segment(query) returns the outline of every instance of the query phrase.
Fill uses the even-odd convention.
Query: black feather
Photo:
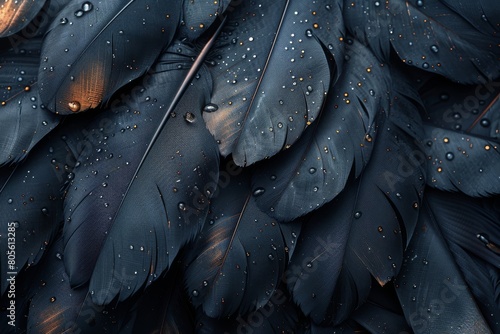
[[[388,61],[392,48],[406,64],[443,75],[453,80],[465,83],[475,83],[481,80],[497,78],[500,74],[500,39],[498,35],[500,18],[499,8],[495,0],[487,0],[475,2],[469,1],[430,0],[418,1],[391,0],[390,2],[357,2],[345,1],[344,12],[347,29],[365,44],[370,46],[380,60]]]
[[[219,333],[251,333],[274,334],[283,333],[281,334],[304,333],[305,327],[303,320],[303,316],[288,294],[285,286],[281,285],[276,290],[267,303],[260,308],[252,312],[229,318],[223,318],[219,319],[207,317],[200,309],[197,313],[196,324],[196,333],[200,334]]]
[[[500,231],[498,227],[500,220],[500,209],[498,198],[472,199],[462,194],[450,194],[430,190],[425,192],[430,208],[439,226],[441,232],[476,301],[493,332],[500,332],[500,246]]]
[[[1,171],[3,181],[0,187],[0,205],[1,217],[0,248],[3,255],[9,250],[15,254],[15,263],[11,269],[9,262],[2,260],[1,287],[3,293],[8,285],[6,278],[10,276],[9,272],[22,272],[25,268],[37,263],[44,253],[46,247],[53,239],[63,220],[63,199],[62,186],[71,176],[71,171],[75,162],[73,157],[76,152],[71,151],[72,142],[76,138],[68,137],[61,137],[66,131],[70,131],[71,127],[67,128],[50,136],[37,146],[37,150],[31,153],[26,161],[21,164],[11,168],[3,167]],[[14,241],[14,249],[9,246]]]
[[[486,196],[500,193],[500,150],[499,146],[500,134],[500,105],[498,101],[500,91],[498,82],[488,82],[475,86],[463,86],[451,83],[444,80],[432,79],[422,89],[422,97],[426,107],[426,142],[425,151],[430,160],[427,165],[428,179],[428,185],[434,188],[450,191],[460,191],[470,196]]]
[[[229,181],[226,175],[218,181],[220,189],[211,204],[208,222],[203,229],[194,246],[189,252],[190,261],[186,273],[186,283],[191,295],[192,302],[196,307],[200,306],[207,315],[214,318],[231,315],[238,311],[243,314],[265,305],[277,287],[286,265],[287,258],[284,234],[290,234],[288,230],[283,231],[278,223],[257,208],[250,186],[249,173],[240,169],[240,175],[233,175]],[[296,229],[293,234],[299,233]]]
[[[396,290],[407,320],[415,332],[425,332],[434,333],[450,331],[464,333],[475,332],[486,333],[490,332],[489,328],[470,291],[442,233],[439,219],[443,216],[436,216],[430,206],[428,199],[424,199],[423,207],[420,214],[416,231],[405,254],[405,259],[403,267],[396,280]]]
[[[41,37],[29,39],[12,46],[8,45],[7,40],[3,41],[3,49],[0,53],[0,105],[0,121],[2,128],[0,135],[0,165],[12,162],[19,162],[32,149],[34,145],[59,123],[60,117],[46,110],[41,102],[38,92],[37,76],[40,56],[40,52],[42,41]]]
[[[211,135],[205,128],[200,109],[208,102],[209,86],[206,81],[207,75],[202,73],[201,78],[190,87],[174,111],[179,116],[171,117],[155,143],[143,142],[138,147],[138,159],[145,158],[140,163],[133,159],[133,167],[128,167],[122,159],[123,169],[133,169],[125,175],[118,171],[115,175],[112,170],[106,183],[112,186],[115,181],[115,191],[122,194],[121,203],[110,210],[112,226],[97,263],[90,284],[91,293],[95,293],[93,300],[99,304],[109,303],[117,294],[122,301],[142,288],[147,281],[151,282],[171,265],[180,248],[195,236],[205,219],[208,209],[208,200],[215,189],[206,186],[212,180],[209,175],[217,175],[219,158],[217,147]],[[161,101],[163,92],[158,84],[150,93],[152,98]],[[116,271],[134,278],[130,281],[126,282],[116,276]],[[164,111],[155,102],[153,108],[158,113]],[[116,137],[121,148],[125,138]],[[134,166],[138,169],[137,175],[133,174]],[[146,150],[147,144],[151,148],[148,155]]]
[[[218,109],[211,113],[204,113],[204,117],[211,132],[218,141],[223,157],[231,154],[236,164],[241,166],[248,165],[275,154],[293,144],[300,136],[305,128],[317,118],[334,74],[329,65],[331,56],[327,45],[336,50],[341,49],[339,40],[343,35],[343,25],[338,15],[341,9],[337,6],[309,3],[295,0],[260,3],[247,1],[242,3],[228,16],[229,20],[218,47],[213,51],[215,58],[215,66],[211,70],[214,81],[214,89],[208,111]],[[314,33],[315,28],[321,31],[320,36]],[[343,54],[337,54],[337,58],[342,58]]]
[[[190,303],[188,297],[184,291],[182,269],[180,263],[175,263],[166,276],[153,283],[140,297],[132,307],[127,315],[127,322],[121,330],[120,328],[120,333],[170,333],[181,334],[194,332],[195,322],[195,316],[193,307]]]
[[[119,88],[144,74],[158,57],[162,49],[171,42],[174,36],[181,12],[181,1],[169,3],[162,1],[153,1],[146,3],[135,0],[84,2],[72,0],[58,15],[47,32],[41,56],[43,60],[39,70],[40,93],[42,100],[49,109],[60,114],[68,114],[96,107],[102,102],[106,102]],[[149,52],[142,52],[146,46]]]
[[[419,146],[413,142],[419,139],[419,121],[409,119],[409,113],[417,108],[404,95],[399,95],[393,99],[389,117],[380,123],[372,155],[367,167],[358,180],[352,184],[335,200],[314,214],[304,226],[301,239],[291,260],[291,266],[298,266],[297,276],[289,281],[289,287],[294,298],[305,314],[310,316],[316,324],[339,324],[346,319],[354,309],[362,304],[368,296],[371,283],[370,272],[382,286],[399,272],[403,259],[403,251],[412,235],[416,222],[425,179],[424,165],[417,163],[412,166],[406,160],[419,150]],[[410,169],[402,168],[403,163],[409,164]]]
[[[16,1],[5,1],[0,8],[0,37],[5,37],[17,33],[28,25],[36,16],[45,4],[46,0],[39,0],[35,1],[29,0],[18,0]]]
[[[293,147],[259,166],[253,179],[253,189],[263,189],[262,195],[256,199],[259,207],[280,220],[287,221],[316,209],[337,196],[344,187],[352,169],[357,178],[369,159],[375,136],[375,121],[378,114],[388,109],[387,91],[390,84],[388,69],[380,65],[369,49],[354,40],[346,46],[348,60],[345,61],[345,67],[338,81],[329,92],[318,122],[312,124]],[[357,71],[360,67],[364,71]]]

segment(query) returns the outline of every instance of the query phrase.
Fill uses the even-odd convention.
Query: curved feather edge
[[[452,331],[456,333],[492,333],[480,311],[456,263],[440,230],[439,223],[431,210],[427,200],[424,200],[416,231],[405,254],[405,259],[402,269],[395,282],[397,293],[407,320],[415,332],[447,332]]]
[[[206,224],[188,253],[189,260],[186,270],[186,285],[191,294],[191,302],[197,307],[201,307],[208,316],[214,318],[231,315],[237,313],[244,314],[259,308],[267,303],[277,287],[284,272],[290,247],[293,253],[293,241],[286,245],[285,233],[291,237],[296,236],[301,228],[294,223],[288,228],[282,229],[280,224],[257,208],[250,187],[249,170],[238,169],[236,173],[232,174],[229,180],[223,171],[218,182],[220,187],[212,200]]]
[[[73,0],[59,13],[46,34],[41,55],[43,61],[39,69],[39,81],[40,95],[45,105],[52,111],[59,114],[69,114],[94,108],[105,102],[121,87],[144,74],[158,57],[162,49],[172,42],[181,12],[181,2],[177,1],[170,4],[163,1],[156,1],[146,4],[136,0],[92,3]],[[148,46],[148,52],[143,52],[143,46]]]
[[[68,126],[60,131],[55,132],[42,141],[24,162],[12,167],[2,167],[0,171],[2,183],[0,185],[0,209],[2,213],[2,221],[0,237],[0,248],[5,255],[8,251],[15,254],[15,267],[9,269],[6,261],[2,261],[1,286],[1,291],[4,292],[9,284],[6,280],[9,272],[23,273],[25,269],[37,264],[45,253],[46,246],[51,242],[61,226],[63,219],[63,186],[71,177],[71,172],[76,162],[74,158],[76,152],[72,150],[73,144],[79,139],[72,135],[72,127]],[[18,245],[17,249],[12,249],[11,239],[14,235]],[[80,124],[84,124],[84,120],[80,119]]]
[[[389,111],[389,102],[386,94],[390,85],[388,68],[380,64],[367,47],[353,40],[347,40],[345,67],[338,81],[330,89],[318,120],[310,126],[294,146],[258,166],[253,178],[253,189],[261,189],[265,191],[256,199],[259,207],[273,217],[284,221],[288,221],[318,208],[338,195],[344,187],[352,170],[355,176],[359,176],[370,157],[376,137],[376,123],[377,115]]]
[[[343,28],[337,5],[308,4],[295,0],[264,3],[244,2],[228,15],[228,23],[213,54],[215,66],[211,70],[215,82],[210,105],[205,110],[204,116],[207,126],[218,142],[223,157],[230,154],[238,166],[245,166],[274,155],[295,142],[307,126],[316,119],[333,76],[333,70],[329,69],[329,62],[332,55],[328,45],[335,51],[340,49],[338,39],[342,37]],[[316,36],[314,27],[322,31]],[[336,53],[335,57],[340,58],[344,55]]]
[[[215,142],[206,128],[201,117],[201,109],[208,101],[208,88],[205,75],[201,75],[201,79],[192,83],[174,111],[180,116],[169,119],[164,130],[160,132],[157,141],[149,144],[151,148],[143,157],[143,162],[139,163],[136,176],[126,180],[127,188],[114,216],[113,223],[103,247],[100,252],[90,283],[93,302],[101,305],[110,303],[117,295],[121,302],[153,281],[170,266],[181,247],[193,239],[200,229],[208,212],[208,201],[214,189],[210,187],[211,175],[218,175],[219,154]],[[143,210],[136,210],[139,205]]]
[[[370,47],[381,61],[388,61],[392,48],[405,64],[445,76],[450,79],[464,83],[476,83],[497,78],[500,74],[500,40],[498,36],[500,15],[498,8],[494,1],[473,2],[429,1],[413,3],[405,0],[392,0],[386,3],[382,2],[370,3],[344,1],[344,15],[347,29],[362,42]]]
[[[0,8],[0,37],[6,37],[17,33],[28,25],[36,16],[45,4],[46,0],[39,0],[35,1],[29,0],[18,0],[16,1],[6,1]]]
[[[349,184],[345,191],[333,201],[312,215],[304,225],[302,235],[290,265],[298,268],[297,276],[289,280],[288,286],[295,300],[306,315],[310,316],[315,323],[323,325],[334,325],[344,322],[353,310],[365,301],[370,290],[370,273],[383,286],[399,272],[403,259],[403,252],[413,233],[417,219],[425,183],[425,173],[422,161],[411,165],[405,160],[420,150],[418,143],[419,131],[418,113],[414,104],[406,100],[402,94],[392,100],[392,107],[389,117],[381,120],[372,156],[365,170],[357,180]],[[403,163],[409,165],[402,168]],[[330,283],[325,285],[327,278]]]

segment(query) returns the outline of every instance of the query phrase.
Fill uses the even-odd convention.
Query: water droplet
[[[271,260],[271,261],[275,259],[273,255],[271,254],[268,255],[269,260]]]
[[[253,196],[257,197],[260,196],[265,193],[265,189],[261,187],[256,188],[253,192]]]
[[[483,118],[482,120],[481,118],[480,125],[484,127],[489,127],[490,125],[491,124],[489,119],[485,118]]]
[[[56,297],[51,297],[50,300],[51,303],[54,303],[56,301]]]
[[[207,287],[208,285],[208,281],[204,280],[202,283],[203,287]]]
[[[13,203],[13,199],[11,198],[10,197],[7,201],[8,204],[12,204]]]
[[[218,110],[218,106],[216,104],[210,103],[206,105],[203,109],[204,112],[214,112]]]
[[[82,9],[84,12],[88,12],[92,10],[93,9],[93,5],[92,3],[87,1],[82,4]]]
[[[180,202],[178,204],[178,209],[182,211],[187,211],[187,208],[185,204],[186,203]]]
[[[188,112],[184,115],[184,119],[189,123],[193,123],[195,120],[195,115],[193,113],[189,112]]]
[[[77,17],[82,17],[84,15],[84,11],[82,10],[78,10],[74,12],[74,15]]]
[[[66,18],[61,18],[60,20],[60,24],[62,24],[63,25],[68,23],[68,19]]]
[[[381,232],[379,233],[383,232],[383,230],[382,226],[378,226],[377,230],[379,231],[377,232]]]
[[[55,255],[57,259],[62,260],[62,254],[58,252],[55,254]]]
[[[68,105],[69,109],[73,112],[77,112],[80,111],[81,107],[81,104],[77,101],[72,101],[68,103]]]
[[[373,96],[375,95],[375,91],[372,89],[370,89],[369,92],[370,95]]]
[[[42,215],[43,213],[46,217],[47,216],[49,215],[49,211],[48,209],[44,207],[44,208],[41,209]]]
[[[199,294],[200,293],[196,290],[193,290],[192,292],[192,296],[197,297]]]
[[[105,182],[103,182],[102,185],[102,187],[106,187],[109,185]]]
[[[417,2],[417,6],[420,7],[422,7],[424,4],[423,0],[418,0]]]
[[[422,65],[422,68],[427,69],[429,68],[429,64],[426,62],[425,61]]]
[[[445,156],[447,160],[451,161],[452,160],[454,159],[454,154],[451,152],[447,152]]]
[[[313,35],[312,31],[311,29],[307,29],[305,32],[306,36],[308,37],[312,37]]]
[[[361,211],[357,211],[354,215],[354,218],[357,219],[361,218],[362,214],[362,213]]]
[[[439,52],[439,50],[437,46],[436,45],[432,45],[430,48],[432,52],[437,53]]]
[[[308,262],[306,265],[307,268],[312,268],[313,265],[312,262]]]
[[[312,167],[309,169],[309,173],[312,174],[314,174],[316,172],[316,168]]]

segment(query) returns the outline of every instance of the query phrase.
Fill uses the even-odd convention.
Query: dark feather
[[[212,201],[206,224],[189,253],[191,259],[186,271],[186,283],[191,295],[192,302],[196,307],[200,306],[207,315],[214,318],[233,314],[237,311],[243,314],[265,305],[277,287],[287,262],[286,246],[280,224],[257,208],[250,186],[249,173],[240,170],[243,174],[232,176],[230,180],[219,179],[220,189]]]
[[[197,313],[196,324],[196,334],[222,333],[239,333],[280,334],[304,333],[304,327],[303,316],[298,308],[293,303],[285,288],[282,284],[276,290],[267,303],[260,308],[252,312],[229,318],[216,319],[208,317],[200,309]]]
[[[70,187],[65,201],[65,216],[68,221],[64,226],[65,263],[72,285],[76,286],[84,284],[89,280],[107,234],[122,200],[117,194],[123,194],[134,177],[134,173],[157,127],[173,97],[178,84],[185,76],[191,63],[190,58],[167,52],[154,69],[135,86],[130,88],[121,98],[112,102],[109,110],[103,111],[85,128],[79,131],[84,138],[79,145],[80,150],[77,158],[81,166],[74,171],[75,177]],[[187,111],[183,112],[178,117],[181,121]],[[93,247],[88,247],[89,240],[92,240]],[[181,69],[176,67],[181,64]]]
[[[291,260],[291,266],[298,266],[298,275],[292,280],[288,280],[290,289],[295,300],[301,307],[304,313],[312,318],[317,324],[339,324],[346,319],[354,309],[362,304],[368,296],[371,283],[370,272],[382,286],[399,272],[403,259],[403,251],[412,235],[416,222],[424,184],[425,175],[422,164],[411,165],[405,160],[418,150],[418,145],[412,142],[418,139],[419,121],[408,119],[410,112],[417,108],[402,95],[398,95],[393,101],[389,118],[381,123],[370,162],[358,180],[352,184],[335,200],[314,214],[304,225],[301,239]],[[409,164],[410,170],[401,167],[404,163]]]
[[[7,41],[3,41],[4,47],[0,54],[0,98],[1,102],[0,111],[0,121],[2,128],[0,135],[0,165],[21,160],[32,149],[34,145],[59,123],[60,118],[45,109],[40,100],[38,92],[37,77],[42,39],[38,38],[27,40],[11,47],[7,45]]]
[[[73,0],[61,11],[51,26],[45,38],[41,56],[43,60],[39,70],[40,93],[42,100],[49,109],[60,114],[68,114],[96,107],[110,98],[119,88],[144,74],[158,57],[162,49],[171,42],[174,36],[181,12],[180,1],[169,3],[162,1],[155,1],[148,3],[132,0],[84,2]],[[146,46],[149,52],[143,52]]]
[[[73,157],[74,153],[70,148],[73,138],[67,137],[61,138],[62,131],[53,134],[41,143],[37,150],[31,153],[25,162],[12,168],[3,167],[1,170],[3,182],[0,186],[0,206],[1,216],[0,249],[3,254],[12,249],[8,238],[12,237],[15,241],[15,262],[13,269],[2,258],[1,286],[3,294],[7,286],[6,277],[10,276],[9,272],[22,272],[25,268],[37,263],[44,253],[46,245],[51,241],[60,227],[60,224],[63,220],[63,202],[62,186],[71,176],[71,171],[75,162]],[[71,130],[69,126],[64,131]]]
[[[259,166],[253,179],[253,189],[263,189],[262,195],[257,198],[258,206],[274,217],[287,221],[316,209],[337,196],[344,187],[352,169],[355,176],[359,176],[370,156],[375,136],[375,122],[377,115],[388,108],[387,91],[390,84],[387,67],[382,67],[368,49],[356,41],[350,41],[346,47],[348,59],[340,78],[329,93],[318,122],[312,124],[293,147]],[[357,71],[360,67],[364,71]]]
[[[164,278],[162,278],[155,282],[146,290],[132,307],[127,317],[127,322],[121,330],[120,328],[120,333],[178,334],[190,333],[194,333],[195,321],[193,307],[184,291],[182,269],[180,264],[175,263]]]
[[[460,191],[470,196],[486,196],[500,193],[500,150],[499,146],[500,134],[500,105],[498,101],[500,91],[498,82],[488,82],[475,86],[464,86],[451,83],[444,80],[434,79],[429,81],[427,85],[422,88],[422,96],[427,110],[426,121],[426,142],[425,151],[429,158],[427,166],[428,176],[428,185],[438,189],[450,191]]]
[[[472,199],[462,194],[450,194],[430,190],[425,193],[430,208],[439,226],[441,232],[476,301],[493,332],[500,332],[500,246],[500,231],[498,227],[500,220],[500,209],[498,198]]]
[[[460,268],[456,263],[451,251],[441,232],[440,216],[436,216],[430,206],[428,200],[424,201],[416,231],[405,254],[405,262],[396,282],[396,290],[407,320],[415,332],[439,333],[452,331],[456,333],[468,333],[472,332],[485,333],[490,332],[488,326],[463,278]]]
[[[395,292],[393,284],[388,284],[382,288],[377,285],[373,285],[367,302],[352,314],[352,319],[354,320],[370,333],[377,333],[381,334],[388,333],[398,333],[402,334],[407,333],[411,333],[411,329],[405,319]]]
[[[15,1],[5,1],[0,8],[0,37],[4,37],[12,35],[18,32],[28,25],[36,16],[45,4],[46,0],[39,0],[35,1],[31,0],[19,0]]]
[[[210,175],[217,177],[218,165],[218,151],[214,140],[205,128],[200,109],[208,102],[207,75],[202,72],[201,78],[190,87],[175,110],[177,117],[171,117],[155,143],[138,142],[136,154],[141,161],[129,159],[132,166],[128,167],[125,161],[104,163],[98,171],[110,177],[104,183],[114,187],[114,192],[123,194],[120,203],[109,210],[105,217],[111,217],[112,226],[97,263],[91,281],[90,288],[94,296],[94,301],[100,304],[107,304],[118,294],[120,300],[124,300],[143,287],[147,281],[151,282],[171,265],[180,248],[196,235],[205,219],[208,209],[208,200],[215,189],[206,185],[212,180]],[[155,101],[150,110],[161,115],[165,112],[161,106],[165,96],[161,85],[155,85],[153,90],[145,91]],[[118,134],[114,137],[119,148],[123,149],[123,140],[129,140],[126,133],[120,138]],[[116,277],[116,271],[134,278],[128,282]],[[155,130],[156,121],[142,126]],[[102,205],[104,209],[110,197],[106,196]],[[141,99],[137,98],[137,102],[145,100],[146,96],[142,95]],[[148,109],[141,108],[144,115],[148,114]],[[84,242],[91,239],[85,238],[74,242]],[[118,163],[124,172],[116,169]],[[138,171],[137,176],[133,175],[136,167]],[[112,167],[108,174],[104,169]],[[87,167],[94,168],[98,166],[91,167],[89,159]],[[145,122],[150,122],[151,113]],[[108,150],[107,154],[118,154]],[[145,151],[149,144],[151,151]]]
[[[498,35],[500,18],[499,8],[496,0],[487,0],[475,2],[469,1],[432,0],[420,1],[391,0],[390,2],[357,2],[345,1],[344,12],[347,29],[361,41],[370,47],[383,62],[388,60],[392,49],[396,52],[401,60],[407,64],[443,75],[453,80],[465,83],[475,83],[481,80],[497,78],[500,74],[500,39]]]
[[[227,27],[221,37],[220,46],[213,51],[215,66],[211,70],[215,83],[210,105],[205,110],[210,111],[217,110],[211,113],[204,113],[204,117],[211,132],[218,141],[223,156],[231,155],[238,166],[249,165],[267,157],[272,156],[293,144],[300,136],[305,128],[317,118],[334,74],[330,64],[332,56],[327,46],[339,51],[339,38],[343,37],[343,28],[338,5],[327,5],[292,0],[261,3],[244,1],[229,16]],[[316,29],[322,32],[318,35],[314,34]],[[343,54],[336,54],[336,58],[342,58]]]

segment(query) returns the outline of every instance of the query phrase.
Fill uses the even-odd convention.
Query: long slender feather
[[[178,117],[170,118],[164,130],[158,134],[158,140],[154,137],[139,148],[138,164],[134,163],[136,170],[120,181],[115,179],[118,187],[123,187],[121,200],[111,212],[112,228],[102,250],[91,280],[91,289],[94,294],[92,299],[99,304],[109,303],[117,294],[122,301],[141,288],[148,281],[152,281],[170,266],[180,247],[192,239],[199,230],[206,217],[208,207],[207,202],[214,190],[208,186],[211,174],[217,177],[218,163],[218,152],[215,142],[205,127],[201,115],[201,109],[208,101],[207,75],[201,71],[200,79],[191,85],[174,111]],[[131,281],[125,282],[115,276],[114,271],[123,272],[134,277]],[[139,203],[147,211],[141,212],[133,208]],[[154,98],[161,99],[156,89]],[[173,105],[163,113],[172,112]],[[112,184],[112,178],[106,182]],[[156,127],[151,128],[156,131]]]

